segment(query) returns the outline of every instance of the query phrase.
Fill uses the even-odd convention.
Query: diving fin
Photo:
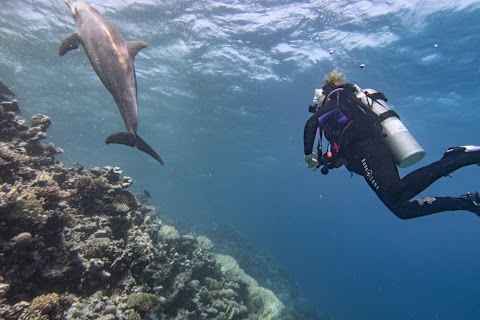
[[[460,161],[464,162],[464,165],[468,165],[475,164],[480,165],[480,146],[474,145],[466,145],[464,146],[454,147],[448,148],[444,155],[442,159],[455,159],[456,161]]]

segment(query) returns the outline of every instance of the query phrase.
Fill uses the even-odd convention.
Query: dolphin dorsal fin
[[[147,47],[147,43],[142,41],[128,41],[127,44],[127,48],[130,56],[132,60],[133,60],[138,52],[142,49],[146,47]]]

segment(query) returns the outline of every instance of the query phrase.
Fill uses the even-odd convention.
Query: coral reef
[[[262,251],[250,243],[248,238],[230,225],[218,224],[193,226],[184,221],[173,220],[168,222],[178,227],[180,231],[191,232],[204,235],[208,237],[201,236],[196,239],[203,238],[210,245],[214,244],[216,256],[221,256],[220,254],[230,255],[235,258],[235,262],[231,261],[234,271],[237,265],[241,265],[246,273],[254,278],[260,287],[266,287],[273,291],[278,299],[280,300],[287,306],[282,313],[282,319],[323,320],[332,320],[331,316],[320,310],[311,302],[307,299],[297,283],[293,281],[291,275],[267,252]]]
[[[154,207],[140,203],[128,189],[133,180],[123,175],[118,167],[95,168],[88,170],[81,166],[67,167],[54,158],[63,150],[42,142],[52,121],[44,115],[34,115],[30,126],[20,117],[17,103],[2,102],[0,108],[0,319],[165,319],[256,319],[280,319],[284,306],[270,290],[260,287],[256,281],[244,273],[232,257],[213,254],[211,241],[206,238],[183,235],[173,227],[164,224],[157,215]]]

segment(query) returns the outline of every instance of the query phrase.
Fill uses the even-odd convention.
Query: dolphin
[[[95,71],[102,82],[111,94],[122,116],[127,132],[114,133],[106,138],[106,144],[115,143],[135,147],[151,156],[164,166],[164,162],[158,154],[142,139],[137,134],[138,119],[137,92],[136,78],[134,64],[134,58],[139,51],[148,45],[142,41],[125,41],[117,29],[98,11],[87,3],[64,0],[70,9],[76,24],[77,31],[67,36],[60,44],[59,55],[62,56],[71,50],[77,49],[81,43]]]

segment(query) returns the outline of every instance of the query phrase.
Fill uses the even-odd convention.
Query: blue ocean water
[[[69,164],[76,162],[89,166],[117,165],[134,178],[137,190],[148,189],[161,213],[192,224],[230,224],[280,261],[316,308],[339,320],[350,319],[480,319],[480,219],[470,213],[452,212],[401,222],[383,206],[361,178],[341,169],[324,176],[306,169],[303,160],[303,125],[310,115],[306,110],[325,74],[337,67],[352,83],[382,91],[428,154],[417,166],[400,170],[402,175],[438,159],[447,147],[465,144],[480,144],[480,55],[480,2],[475,0],[305,1],[280,1],[94,0],[89,2],[117,26],[127,40],[144,40],[150,45],[136,57],[139,104],[139,133],[166,161],[165,168],[140,151],[117,145],[104,145],[105,137],[124,128],[114,102],[93,71],[82,49],[58,57],[59,41],[74,30],[74,22],[63,0],[3,0],[0,18],[0,79],[16,92],[25,117],[43,112],[54,120],[47,140],[66,150],[59,160]],[[479,167],[465,168],[431,186],[422,196],[458,195],[479,189]]]

